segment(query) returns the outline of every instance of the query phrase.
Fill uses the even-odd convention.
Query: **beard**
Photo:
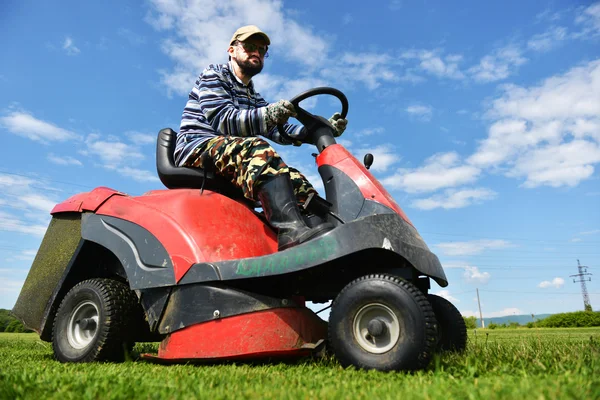
[[[262,60],[258,59],[258,63],[256,64],[252,63],[249,59],[245,61],[240,61],[242,60],[235,59],[236,62],[242,73],[247,76],[252,77],[258,74],[262,71],[263,67],[263,63]]]

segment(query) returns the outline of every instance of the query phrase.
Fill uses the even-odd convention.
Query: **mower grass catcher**
[[[326,344],[343,366],[382,370],[411,370],[425,368],[434,352],[450,350],[461,351],[466,347],[466,327],[458,310],[445,299],[428,293],[431,278],[444,287],[448,281],[437,257],[433,255],[405,214],[367,168],[333,138],[334,129],[327,120],[301,109],[299,102],[315,95],[329,94],[341,100],[343,118],[348,112],[346,95],[333,88],[315,88],[292,99],[300,121],[310,132],[303,142],[317,147],[316,163],[325,187],[326,199],[314,195],[305,205],[306,214],[335,225],[334,229],[315,239],[278,252],[276,233],[236,188],[209,170],[175,167],[173,157],[176,135],[170,128],[159,131],[157,147],[157,171],[166,188],[135,197],[103,187],[71,197],[53,208],[52,219],[15,306],[12,312],[46,341],[51,341],[56,359],[63,362],[121,361],[136,342],[161,341],[158,354],[146,357],[163,362],[235,360],[308,355]],[[305,307],[305,301],[322,303],[333,300],[329,324]],[[367,154],[366,163],[369,167],[373,157]]]

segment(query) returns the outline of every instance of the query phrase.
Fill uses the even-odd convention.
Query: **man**
[[[255,90],[251,78],[261,72],[270,42],[269,37],[256,26],[250,25],[239,28],[230,40],[228,64],[209,65],[196,81],[184,110],[174,156],[177,165],[188,167],[203,167],[207,160],[215,166],[216,173],[228,179],[243,191],[245,197],[253,201],[260,200],[266,217],[270,224],[278,230],[278,249],[282,250],[300,244],[323,234],[333,228],[331,224],[323,223],[311,228],[305,223],[299,207],[315,189],[299,171],[286,165],[272,147],[264,140],[256,137],[260,135],[281,144],[291,144],[278,133],[277,124],[283,124],[286,134],[301,140],[307,133],[303,127],[286,123],[288,118],[296,115],[293,105],[285,99],[269,105]],[[338,137],[345,129],[347,122],[337,112],[330,120]]]

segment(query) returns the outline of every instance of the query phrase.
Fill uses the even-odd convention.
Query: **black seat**
[[[160,131],[158,135],[156,157],[158,175],[162,183],[169,189],[188,188],[200,189],[202,187],[207,190],[215,191],[233,198],[243,198],[243,194],[242,190],[236,187],[230,182],[209,170],[203,170],[202,168],[176,167],[174,160],[174,151],[178,134],[168,127]]]

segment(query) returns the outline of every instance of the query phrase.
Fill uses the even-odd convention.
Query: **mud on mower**
[[[333,88],[314,88],[292,99],[300,121],[310,132],[303,142],[317,147],[319,154],[313,154],[325,187],[326,199],[314,195],[305,205],[307,211],[336,226],[320,238],[277,252],[277,236],[255,204],[244,199],[241,192],[209,170],[176,167],[172,158],[177,134],[168,128],[159,131],[157,147],[157,171],[167,190],[155,190],[136,197],[104,187],[74,196],[54,207],[51,221],[13,311],[27,326],[38,332],[42,340],[51,341],[56,359],[63,362],[122,361],[135,342],[161,341],[157,354],[144,357],[163,362],[251,359],[309,355],[327,344],[343,366],[382,370],[412,370],[426,367],[435,351],[462,350],[466,347],[466,327],[458,310],[445,299],[428,293],[431,278],[444,288],[448,284],[443,268],[400,207],[368,170],[373,158],[367,154],[364,165],[334,139],[332,126],[322,117],[310,114],[299,106],[300,101],[319,94],[333,95],[341,101],[343,118],[349,111],[346,95]],[[333,300],[328,324],[305,306],[305,301],[324,303]]]

